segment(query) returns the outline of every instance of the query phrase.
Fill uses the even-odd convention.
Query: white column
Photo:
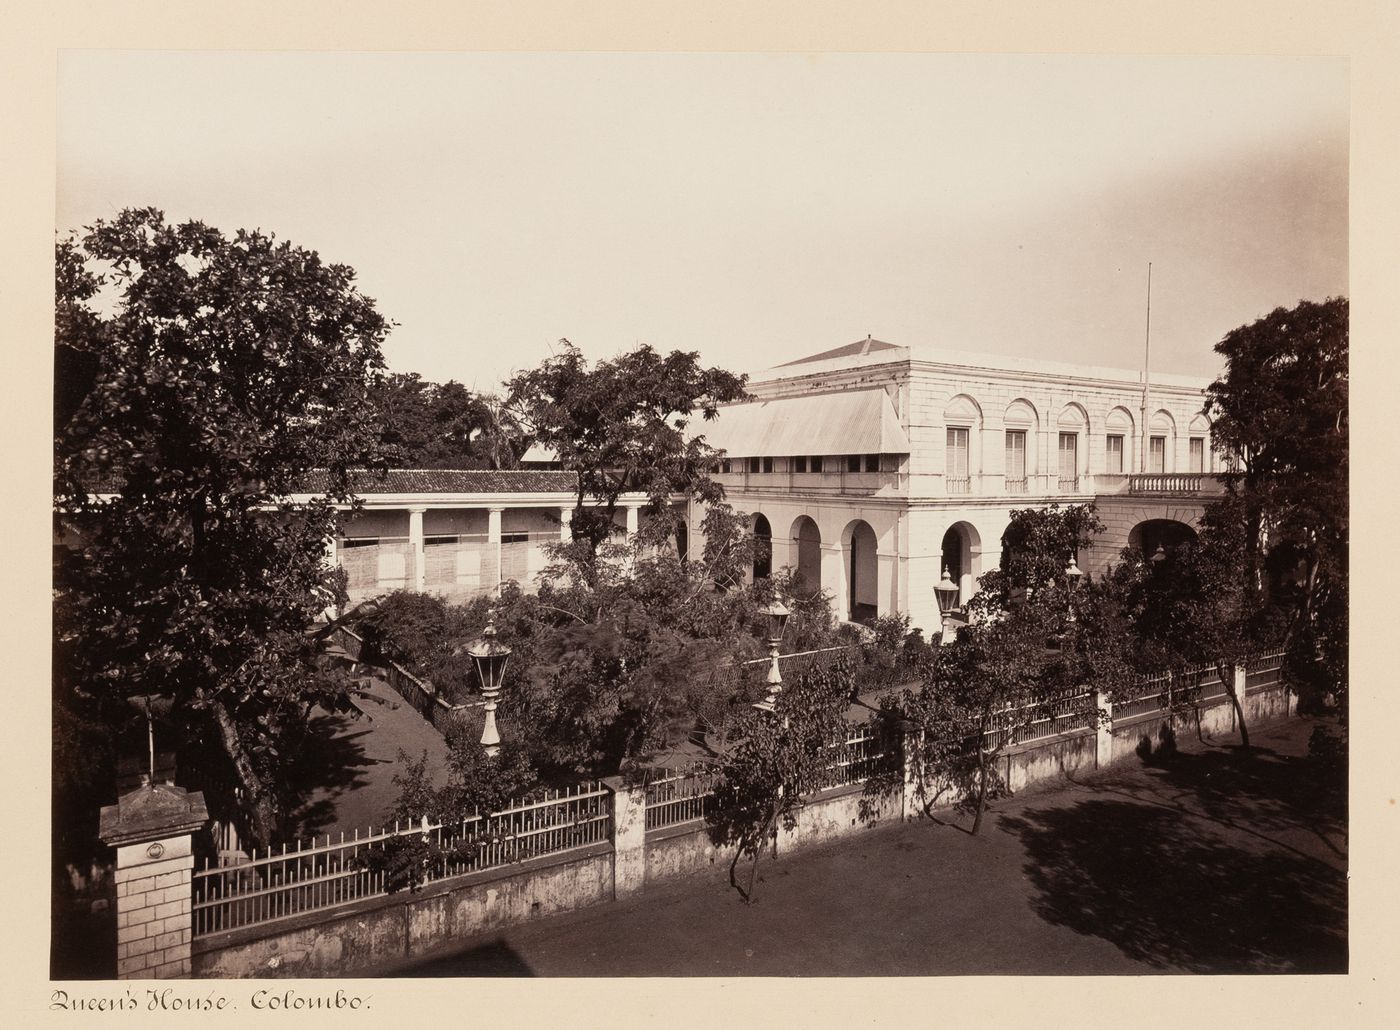
[[[626,530],[629,541],[637,535],[639,527],[639,510],[640,506],[636,504],[630,504],[626,506]]]
[[[849,621],[851,616],[850,605],[850,587],[844,564],[844,552],[840,546],[823,542],[821,546],[821,581],[823,589],[831,591],[833,595],[833,612],[838,620]]]
[[[898,588],[899,558],[897,547],[894,553],[877,549],[877,603],[880,615],[890,615],[898,612]],[[893,530],[891,536],[895,535]]]
[[[906,611],[910,614],[911,626],[921,629],[929,642],[937,641],[941,623],[934,587],[941,578],[943,516],[932,510],[909,511],[906,515],[908,546],[907,572],[904,585]]]
[[[424,507],[409,508],[409,541],[413,564],[413,589],[421,593],[425,589],[424,534],[423,523]]]
[[[559,515],[560,521],[560,543],[567,544],[572,542],[572,530],[571,526],[573,511],[573,507],[561,507]]]
[[[488,525],[487,544],[492,570],[490,588],[493,595],[499,592],[502,580],[503,563],[502,558],[502,515],[503,509],[499,507],[490,507],[488,511]]]

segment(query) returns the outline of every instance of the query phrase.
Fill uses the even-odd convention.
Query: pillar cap
[[[204,827],[209,818],[202,792],[190,792],[171,784],[151,784],[140,787],[122,796],[115,805],[103,807],[100,814],[99,835],[106,844],[115,847],[196,831]]]

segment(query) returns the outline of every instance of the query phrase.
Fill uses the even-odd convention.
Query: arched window
[[[1087,442],[1089,424],[1086,411],[1078,404],[1071,402],[1063,408],[1057,420],[1058,432],[1058,488],[1060,493],[1079,493],[1081,484],[1079,479],[1087,470],[1088,447]]]
[[[762,513],[755,514],[753,526],[754,549],[753,556],[753,576],[754,580],[770,578],[772,570],[772,532],[770,522]]]
[[[1164,409],[1160,409],[1150,417],[1148,434],[1147,473],[1164,473],[1176,471],[1174,454],[1176,437],[1175,422],[1170,413]]]
[[[1025,399],[1016,399],[1009,405],[1004,416],[1005,436],[1005,451],[1004,480],[1006,493],[1027,493],[1032,476],[1036,475],[1036,463],[1035,444],[1038,432],[1038,415],[1033,405]]]
[[[1198,413],[1192,420],[1188,428],[1188,460],[1187,471],[1193,473],[1205,473],[1211,471],[1209,453],[1210,423],[1204,413]]]
[[[963,393],[950,398],[943,415],[946,429],[945,480],[949,494],[965,494],[970,492],[973,479],[980,472],[981,456],[980,452],[982,416],[981,408],[974,399]]]
[[[1136,442],[1134,421],[1130,412],[1120,406],[1109,410],[1105,426],[1105,472],[1111,474],[1127,474],[1135,469],[1135,458]]]

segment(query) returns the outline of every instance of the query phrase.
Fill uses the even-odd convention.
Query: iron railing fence
[[[653,770],[654,778],[645,783],[645,829],[652,830],[703,818],[711,804],[714,786],[719,777],[718,770],[702,768],[688,771]]]
[[[374,858],[383,857],[396,839],[411,843],[415,837],[435,845],[439,856],[421,870],[422,883],[498,867],[536,857],[586,847],[612,839],[612,792],[595,782],[545,793],[537,800],[519,801],[500,811],[446,824],[427,821],[344,837],[284,846],[236,863],[220,857],[192,875],[193,936],[197,938],[239,928],[267,923],[388,893],[385,870]]]
[[[850,732],[842,741],[827,746],[833,757],[819,776],[815,789],[820,790],[863,783],[899,759],[898,749],[892,746],[874,723],[866,723]]]
[[[1189,705],[1209,707],[1226,701],[1229,694],[1215,663],[1203,663],[1169,674],[1158,674],[1144,678],[1135,685],[1130,697],[1113,702],[1113,718],[1118,721],[1140,716],[1160,713],[1174,706]]]
[[[1246,664],[1246,692],[1275,685],[1280,682],[1286,652],[1280,648],[1251,658]]]
[[[706,767],[687,771],[655,770],[645,785],[646,807],[645,828],[652,830],[702,818],[709,810],[714,789],[722,773],[718,769]],[[852,729],[843,740],[827,745],[832,759],[808,788],[817,791],[862,783],[900,760],[900,752],[874,724],[868,723]]]
[[[983,734],[983,746],[989,751],[1097,726],[1098,717],[1093,692],[1071,691],[1044,698],[1022,706],[1008,707],[994,717],[997,724]]]

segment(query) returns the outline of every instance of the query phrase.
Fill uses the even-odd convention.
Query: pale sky
[[[1226,332],[1279,306],[1347,293],[1348,70],[1344,59],[932,55],[358,54],[64,51],[59,60],[58,228],[64,232],[131,206],[159,206],[173,221],[195,217],[225,230],[258,226],[357,269],[361,287],[398,326],[384,348],[391,369],[493,390],[513,369],[533,366],[564,336],[597,358],[643,343],[699,351],[707,362],[746,372],[863,338],[1129,368],[1142,364],[1147,262],[1152,261],[1152,367],[1210,377],[1220,368],[1211,346]]]

